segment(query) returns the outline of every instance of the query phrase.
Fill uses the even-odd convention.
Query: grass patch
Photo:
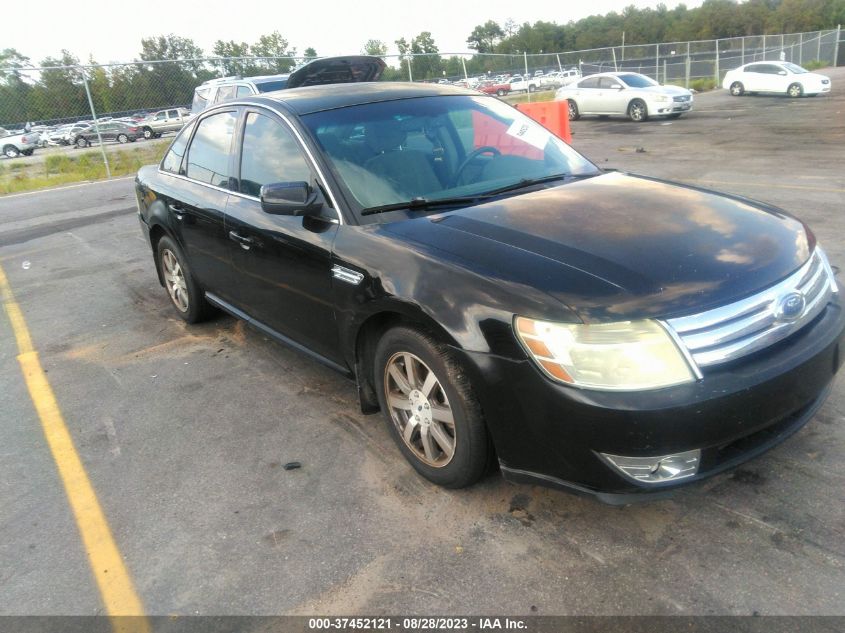
[[[0,194],[5,194],[29,191],[61,185],[107,178],[101,152],[93,151],[75,155],[70,155],[64,152],[47,156],[42,162],[21,161],[5,161],[0,164]],[[107,152],[112,177],[134,174],[142,166],[159,162],[169,145],[165,143],[139,145],[130,149]]]
[[[829,66],[829,62],[822,61],[818,60],[811,60],[802,64],[802,66],[807,70],[812,71],[820,69]]]
[[[706,78],[700,78],[689,81],[689,89],[694,90],[697,92],[703,92],[715,89],[719,86],[714,79]],[[684,88],[687,87],[681,82],[670,82],[665,85],[672,85]]]

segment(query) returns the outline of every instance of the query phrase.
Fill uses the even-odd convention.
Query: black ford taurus
[[[363,412],[383,412],[400,450],[421,475],[448,488],[470,485],[497,461],[505,478],[589,493],[609,502],[626,502],[715,474],[764,452],[804,425],[822,403],[841,364],[845,316],[832,269],[808,226],[777,208],[740,198],[632,174],[603,172],[535,122],[497,99],[450,87],[383,83],[297,88],[221,104],[202,113],[179,133],[160,165],[142,168],[136,182],[141,225],[152,247],[158,277],[181,318],[194,323],[218,307],[356,380]]]

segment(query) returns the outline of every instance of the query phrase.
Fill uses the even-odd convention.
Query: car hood
[[[385,62],[380,58],[372,56],[341,56],[316,59],[304,65],[290,74],[287,81],[286,88],[293,88],[305,86],[340,83],[369,82],[378,80],[386,66]]]
[[[557,312],[551,300],[548,314],[531,316],[553,318],[563,304],[587,323],[653,317],[667,318],[694,313],[746,297],[786,277],[808,259],[815,239],[804,224],[779,210],[736,197],[639,176],[612,173],[439,215],[383,225],[383,229],[433,248],[470,270],[502,281],[501,288],[530,288],[558,301]]]

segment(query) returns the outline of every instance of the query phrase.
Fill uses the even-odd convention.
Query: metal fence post
[[[655,80],[659,82],[659,44],[655,44]]]
[[[466,67],[465,60],[462,56],[461,59],[465,81],[468,81],[468,76]]]
[[[690,77],[690,72],[691,60],[690,62],[689,51],[685,60],[685,88],[689,89]]]
[[[763,37],[763,56],[762,61],[765,61],[766,57],[766,35],[764,32]],[[756,60],[756,53],[755,55],[755,62]]]
[[[618,71],[617,59],[616,58],[615,47],[611,49],[613,58],[614,70]]]
[[[718,87],[720,82],[720,71],[719,48],[719,40],[714,41],[716,45],[715,66],[715,77],[716,87]]]
[[[745,36],[743,36],[741,42],[741,62],[740,66],[745,64]]]
[[[837,25],[836,34],[836,38],[834,51],[833,66],[838,66],[839,50],[839,45],[841,33],[841,25]]]
[[[817,51],[816,60],[820,62],[821,56],[821,45],[822,31],[818,31],[817,44]]]
[[[97,116],[93,102],[87,78],[86,69],[83,67],[79,67],[82,77],[87,97],[90,108],[95,129],[99,143],[106,172],[107,178],[111,178],[111,174],[110,167],[103,143],[97,119]]]
[[[802,65],[803,55],[803,33],[799,34],[799,46],[798,61],[798,65]]]
[[[409,54],[406,58],[407,63],[408,67],[409,82],[413,82],[412,71],[412,58]]]

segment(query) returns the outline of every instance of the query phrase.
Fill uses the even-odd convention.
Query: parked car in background
[[[578,70],[573,68],[573,69],[561,71],[556,71],[543,75],[540,81],[542,87],[547,88],[558,88],[572,83],[580,79],[581,75]]]
[[[36,132],[12,133],[0,127],[0,147],[3,155],[9,158],[14,158],[21,155],[28,156],[32,154],[36,148],[40,147],[40,135]]]
[[[139,138],[143,138],[143,130],[138,126],[134,126],[118,121],[111,120],[104,123],[99,123],[99,136],[97,130],[94,126],[81,130],[72,138],[71,143],[77,147],[83,148],[88,146],[93,143],[98,142],[101,137],[103,141],[115,141],[119,143],[135,142]]]
[[[501,97],[509,94],[511,88],[510,83],[502,83],[494,81],[486,81],[481,83],[475,88],[479,91],[486,94],[494,94]]]
[[[798,65],[789,62],[767,61],[746,64],[736,69],[727,72],[722,83],[722,87],[729,90],[731,95],[738,96],[757,93],[784,94],[791,97],[812,96],[830,92],[831,88],[830,78],[822,74],[811,72]]]
[[[619,115],[626,116],[636,122],[646,121],[649,117],[662,116],[669,118],[677,118],[692,109],[693,95],[689,90],[674,86],[662,86],[648,76],[630,72],[611,72],[587,76],[576,82],[557,90],[555,100],[568,102],[570,120],[575,120],[584,115]]]
[[[151,114],[136,124],[141,128],[143,137],[147,139],[157,138],[167,132],[175,132],[181,129],[190,118],[191,114],[186,108],[169,108]]]
[[[386,66],[382,59],[372,56],[341,56],[316,59],[287,74],[250,77],[228,77],[206,81],[195,89],[191,112],[194,116],[214,104],[233,99],[289,88],[310,85],[377,81]]]
[[[510,88],[510,92],[521,92],[532,93],[540,89],[540,84],[539,80],[529,76],[515,75],[510,78],[509,84]]]
[[[160,164],[141,168],[134,183],[141,230],[151,246],[151,264],[176,314],[190,324],[201,320],[213,305],[355,380],[363,412],[381,412],[399,450],[422,477],[451,488],[470,485],[484,475],[494,459],[508,480],[558,487],[623,504],[725,471],[774,447],[806,424],[822,404],[845,357],[845,312],[832,268],[808,225],[772,206],[654,178],[602,170],[517,109],[479,92],[434,84],[378,83],[293,89],[216,106],[196,117],[176,138]]]

